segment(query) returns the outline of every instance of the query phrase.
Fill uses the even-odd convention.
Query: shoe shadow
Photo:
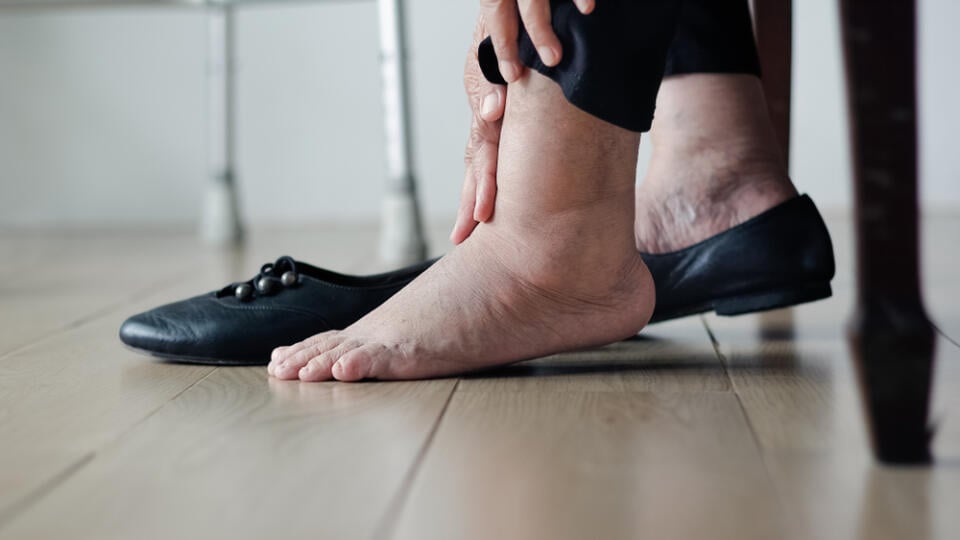
[[[721,373],[724,368],[711,346],[698,346],[666,339],[643,336],[635,336],[623,341],[602,347],[562,353],[509,365],[475,371],[459,377],[466,380],[509,378],[527,378],[555,376],[578,376],[595,374],[667,371],[679,372],[686,371],[706,371],[715,370]]]

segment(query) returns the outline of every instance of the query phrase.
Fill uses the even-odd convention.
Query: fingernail
[[[481,107],[481,116],[486,118],[490,116],[496,109],[498,105],[499,98],[496,92],[487,95],[483,100]]]
[[[554,66],[558,61],[558,56],[555,51],[551,47],[543,46],[538,49],[538,52],[544,64],[550,67]]]
[[[498,64],[501,74],[506,81],[510,82],[514,81],[517,77],[516,69],[514,65],[510,62],[504,61],[500,61]]]
[[[577,6],[579,11],[584,14],[587,14],[591,7],[589,0],[573,0]]]
[[[301,378],[309,374],[312,370],[310,363],[299,370],[298,375]]]

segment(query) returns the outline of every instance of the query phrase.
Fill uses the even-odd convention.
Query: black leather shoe
[[[813,201],[805,194],[785,202],[743,223],[682,250],[661,254],[641,254],[655,281],[657,298],[652,323],[710,311],[724,317],[779,308],[831,297],[830,282],[835,272],[832,243],[825,225]]]
[[[230,365],[255,365],[267,363],[273,347],[288,345],[325,330],[344,328],[388,299],[436,261],[432,261],[369,277],[339,274],[281,256],[275,263],[265,265],[254,279],[225,287],[221,290],[157,308],[131,317],[120,328],[120,339],[130,347],[155,355],[185,362]],[[658,299],[651,323],[714,310],[720,315],[734,315],[784,307],[831,296],[830,281],[834,274],[834,258],[829,234],[813,202],[805,195],[783,203],[739,225],[685,249],[663,254],[642,254],[654,278]]]
[[[345,275],[312,266],[285,256],[273,263],[264,265],[251,281],[229,285],[220,290],[163,306],[132,316],[123,323],[119,333],[121,341],[132,348],[157,356],[188,363],[227,365],[263,365],[269,361],[270,352],[277,346],[292,344],[325,330],[345,328],[385,301],[432,264],[433,260],[388,273],[366,276]]]

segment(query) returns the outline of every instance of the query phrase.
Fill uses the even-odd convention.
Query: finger
[[[458,245],[468,238],[479,223],[471,219],[467,219],[456,224],[450,238],[455,245]]]
[[[477,186],[472,219],[476,222],[485,222],[490,220],[493,214],[497,189],[496,173],[497,169],[498,147],[496,143],[488,142],[483,146],[474,162],[474,166]]]
[[[476,187],[475,176],[472,168],[468,167],[466,172],[462,194],[456,222],[450,236],[451,241],[455,244],[459,244],[469,236],[477,224],[473,217],[476,198]]]
[[[585,15],[590,14],[595,8],[596,4],[595,0],[574,0],[574,2],[580,12]]]
[[[507,82],[511,83],[519,79],[523,72],[523,67],[519,61],[518,46],[519,18],[515,0],[482,0],[481,4],[494,49],[499,60],[500,73]]]
[[[450,240],[456,245],[461,243],[470,236],[478,224],[473,218],[472,203],[463,203],[458,213],[457,220],[451,233]]]
[[[478,145],[477,123],[475,119],[471,128],[471,135],[465,153],[465,174],[456,221],[450,236],[451,241],[457,245],[469,236],[476,224],[473,219],[474,208],[476,197],[476,178],[473,167],[476,157],[476,149]]]
[[[559,40],[554,33],[551,23],[550,4],[545,0],[519,0],[518,4],[521,17],[525,28],[543,63],[551,67],[559,64],[562,54],[562,48]]]
[[[473,175],[473,182],[476,187],[475,201],[472,210],[471,220],[475,223],[489,221],[493,214],[496,192],[496,180],[499,146],[502,129],[502,119],[491,122],[475,115],[472,126],[470,169]],[[502,102],[506,101],[506,90],[504,89]]]
[[[495,122],[499,120],[503,117],[505,111],[506,95],[506,88],[501,85],[491,85],[489,89],[490,92],[484,97],[479,111],[482,119],[487,122]]]

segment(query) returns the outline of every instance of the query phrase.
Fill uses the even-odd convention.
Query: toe
[[[331,366],[336,361],[324,360],[317,356],[301,368],[297,373],[297,378],[303,382],[318,382],[332,379]]]
[[[367,378],[375,378],[377,375],[373,369],[375,361],[374,347],[367,346],[351,350],[343,354],[332,367],[331,373],[335,379],[346,382],[358,381]]]
[[[333,378],[331,369],[335,362],[345,353],[349,351],[350,343],[344,343],[313,358],[308,362],[299,370],[297,375],[300,380],[304,382],[313,382],[329,380]]]
[[[283,361],[303,352],[325,344],[336,338],[341,332],[336,330],[331,330],[314,335],[292,345],[278,347],[273,350],[271,356],[271,361]]]
[[[275,366],[272,373],[273,377],[283,380],[294,380],[298,378],[298,372],[306,362],[301,363],[299,364],[291,362],[285,362]]]
[[[285,356],[284,352],[291,348],[290,346],[281,346],[274,349],[271,354],[271,362],[279,361],[281,359]]]
[[[291,346],[281,353],[279,359],[271,361],[272,376],[282,379],[297,379],[299,371],[312,359],[321,355],[337,347],[344,339],[336,332],[327,332]]]
[[[268,375],[275,376],[275,372],[278,366],[287,356],[286,352],[293,347],[290,346],[281,346],[275,348],[272,352],[267,367]]]

